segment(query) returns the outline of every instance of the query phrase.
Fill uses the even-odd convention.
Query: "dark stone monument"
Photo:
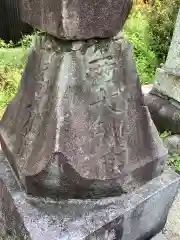
[[[175,196],[179,183],[179,176],[168,170],[164,172],[164,168],[167,152],[152,121],[148,110],[144,103],[140,85],[133,58],[131,45],[125,41],[121,33],[114,36],[126,20],[132,4],[131,0],[99,1],[57,1],[35,2],[23,0],[22,14],[32,26],[41,28],[47,33],[41,33],[36,37],[28,58],[17,94],[8,107],[0,123],[0,140],[3,152],[0,158],[0,223],[2,230],[1,237],[16,237],[20,239],[43,240],[49,239],[70,240],[116,239],[129,240],[141,240],[152,237],[162,229],[166,221],[167,214]],[[77,18],[78,24],[75,28],[71,23]],[[36,9],[40,9],[41,14],[38,15]],[[97,11],[101,16],[97,19]]]

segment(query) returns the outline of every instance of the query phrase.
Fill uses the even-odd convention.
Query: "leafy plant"
[[[153,77],[155,73],[155,71],[158,65],[158,61],[157,60],[156,55],[153,51],[149,46],[148,27],[147,15],[146,13],[148,9],[141,11],[138,7],[134,7],[132,12],[127,21],[124,29],[125,35],[125,36],[133,45],[135,58],[136,62],[137,72],[139,73],[140,79],[142,84],[150,83],[153,81]]]
[[[18,80],[17,80],[20,76],[21,70],[17,68],[14,68],[14,66],[10,64],[8,65],[4,64],[4,62],[2,61],[0,61],[0,88],[6,90],[10,90],[15,91],[17,88],[18,84]]]
[[[8,103],[12,98],[16,92],[18,87],[19,82],[21,75],[21,69],[18,68],[13,66],[12,64],[6,64],[2,61],[0,61],[0,114],[2,115],[3,110]]]
[[[150,48],[153,50],[158,58],[159,64],[165,62],[166,56],[167,56],[172,37],[178,11],[179,10],[180,0],[156,0],[155,3],[152,8],[149,9],[148,18],[149,43]]]
[[[28,35],[24,36],[19,42],[18,45],[19,45],[24,48],[29,48],[31,46],[32,40],[34,35]]]
[[[9,48],[14,46],[13,42],[11,40],[9,43],[5,43],[5,41],[1,39],[0,40],[0,48]]]
[[[171,131],[165,131],[161,134],[160,135],[160,136],[163,140],[170,136],[171,136]]]
[[[180,172],[180,150],[179,152],[175,151],[177,152],[169,153],[169,158],[168,165],[175,169],[176,171]],[[160,137],[163,139],[161,140],[164,140],[172,134],[171,131],[166,131],[161,134],[160,133]]]
[[[1,39],[0,40],[0,48],[14,48],[18,47],[29,48],[31,46],[32,40],[34,36],[37,33],[35,33],[31,35],[27,35],[23,36],[23,37],[19,42],[15,44],[11,41],[9,43],[5,43],[5,41]]]
[[[14,96],[17,90],[21,77],[21,73],[25,63],[27,54],[27,50],[22,48],[0,48],[0,117],[2,116],[4,109],[9,102]]]
[[[169,165],[175,169],[176,171],[180,172],[180,153],[174,153],[170,155],[169,158]]]

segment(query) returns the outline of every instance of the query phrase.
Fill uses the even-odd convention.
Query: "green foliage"
[[[159,63],[164,63],[167,56],[172,37],[178,11],[179,10],[180,0],[156,0],[154,5],[150,10],[150,11],[148,15],[149,26],[148,24],[149,38],[149,44],[151,48],[155,53],[158,58]]]
[[[31,44],[33,38],[35,34],[31,35],[25,35],[19,42],[15,44],[11,41],[9,43],[5,43],[5,41],[1,39],[0,40],[0,48],[15,48],[19,47],[24,48],[29,48]]]
[[[153,77],[158,63],[155,53],[151,49],[149,46],[148,29],[148,25],[147,16],[146,12],[143,12],[139,9],[134,8],[129,18],[126,23],[124,31],[125,31],[125,37],[127,37],[129,41],[133,44],[137,70],[138,74],[139,72],[140,79],[142,84],[150,83],[153,81]]]
[[[180,152],[176,152],[178,151],[171,153],[169,154],[168,165],[175,169],[175,170],[180,172]],[[163,132],[161,135],[160,133],[160,137],[161,137],[163,141],[168,137],[171,136],[172,133],[170,131],[167,131]]]
[[[14,45],[12,41],[8,42],[10,43],[5,43],[5,41],[1,39],[0,40],[0,48],[9,48],[14,46],[12,45]]]
[[[161,134],[160,135],[160,136],[162,139],[163,140],[170,136],[171,136],[171,131],[166,131]]]
[[[1,59],[0,64],[0,113],[1,115],[4,108],[12,98],[14,95],[17,89],[19,81],[21,74],[21,70],[15,67],[11,64],[5,64]]]
[[[25,61],[27,57],[28,50],[24,48],[0,48],[0,61],[5,64],[9,65],[9,64],[15,67],[15,68],[22,69],[24,65]]]
[[[19,42],[18,45],[19,45],[24,48],[29,48],[31,46],[32,40],[34,36],[35,35],[28,35],[24,36]]]
[[[0,39],[0,117],[2,116],[4,109],[9,102],[14,96],[17,90],[21,77],[21,73],[26,61],[27,57],[28,48],[30,45],[32,41],[33,36],[27,35],[17,44],[16,45],[11,42],[7,43]]]
[[[176,153],[174,153],[170,155],[169,158],[169,165],[175,169],[176,171],[180,172],[180,154]]]
[[[27,54],[27,50],[23,48],[9,48],[9,46],[6,48],[0,48],[0,117],[2,116],[4,108],[13,97],[17,90],[20,78],[21,78],[21,73],[24,66]]]
[[[9,90],[15,91],[17,88],[18,83],[17,79],[20,75],[20,70],[17,68],[16,68],[11,64],[8,65],[6,64],[2,61],[0,61],[0,89]]]

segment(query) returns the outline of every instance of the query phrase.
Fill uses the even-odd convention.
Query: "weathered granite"
[[[154,87],[156,89],[164,95],[168,96],[168,97],[173,99],[179,102],[180,102],[180,76],[174,74],[166,69],[160,68],[159,67],[156,71]]]
[[[17,176],[25,188],[28,194],[44,196],[45,195],[80,198],[110,196],[119,195],[143,184],[161,173],[167,156],[167,152],[152,121],[144,101],[132,54],[131,45],[125,41],[121,35],[107,40],[96,40],[84,42],[65,42],[49,36],[40,35],[37,39],[28,59],[17,95],[9,105],[0,123],[0,139],[3,149]]]
[[[180,51],[180,10],[177,17],[177,19],[173,36],[166,61],[164,65],[161,69],[158,68],[156,72],[155,79],[154,87],[160,92],[165,95],[179,102],[180,102]]]
[[[1,226],[0,237],[11,239],[32,240],[47,240],[51,239],[55,240],[101,240],[112,239],[125,240],[144,240],[154,236],[164,227],[169,209],[171,206],[177,191],[180,177],[170,170],[166,170],[162,175],[154,179],[139,189],[132,193],[124,195],[120,197],[106,198],[99,200],[78,200],[72,199],[55,202],[49,199],[35,198],[27,198],[25,193],[20,187],[17,180],[4,156],[1,151],[0,156],[0,222]]]
[[[178,102],[173,102],[165,96],[160,95],[157,91],[155,95],[155,90],[153,90],[153,93],[150,93],[144,97],[146,107],[147,105],[150,112],[151,116],[159,132],[169,131],[173,134],[180,134],[180,105]]]
[[[164,141],[164,143],[167,148],[170,154],[171,153],[176,153],[180,154],[180,135],[175,134],[175,135],[168,136]]]
[[[21,0],[21,12],[22,20],[33,26],[50,34],[59,38],[74,40],[79,40],[95,38],[104,38],[111,37],[117,34],[122,28],[127,18],[132,6],[132,0],[75,0],[77,1],[69,0],[41,0],[37,1],[25,0]]]

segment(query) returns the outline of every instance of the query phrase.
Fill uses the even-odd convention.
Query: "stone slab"
[[[162,69],[158,68],[156,72],[154,86],[155,89],[164,95],[177,101],[180,102],[180,75],[179,75],[176,73],[166,69],[160,68]]]
[[[41,0],[37,1],[25,0],[21,0],[21,12],[22,20],[26,22],[32,26],[44,31],[56,37],[64,39],[75,40],[79,40],[97,38],[104,38],[111,37],[117,34],[122,28],[127,18],[129,13],[132,6],[132,0],[78,0],[74,1],[70,0],[58,0],[54,1],[50,0]]]
[[[157,95],[153,94],[150,93],[144,97],[145,101],[146,106],[147,105],[154,123],[159,131],[162,132],[170,130],[172,134],[180,134],[180,108],[176,106],[168,99],[161,97]]]
[[[167,156],[167,152],[150,116],[148,109],[145,105],[133,56],[131,44],[126,41],[121,34],[111,39],[82,41],[65,41],[57,39],[49,35],[40,34],[36,38],[28,58],[23,74],[18,92],[13,100],[8,106],[0,123],[0,139],[3,149],[17,176],[28,193],[33,195],[70,198],[86,198],[114,196],[124,192],[130,192],[136,187],[144,184],[162,172]]]
[[[24,192],[20,187],[15,176],[12,171],[2,151],[0,157],[0,222],[1,228],[0,237],[11,239],[16,239],[29,240],[47,240],[51,239],[56,240],[104,240],[106,239],[111,240],[115,239],[128,240],[144,240],[154,236],[164,227],[167,218],[168,212],[176,195],[179,184],[180,177],[171,170],[167,170],[160,176],[151,181],[131,194],[126,194],[120,197],[106,198],[95,200],[80,200],[74,199],[55,201],[48,199],[27,197]]]

